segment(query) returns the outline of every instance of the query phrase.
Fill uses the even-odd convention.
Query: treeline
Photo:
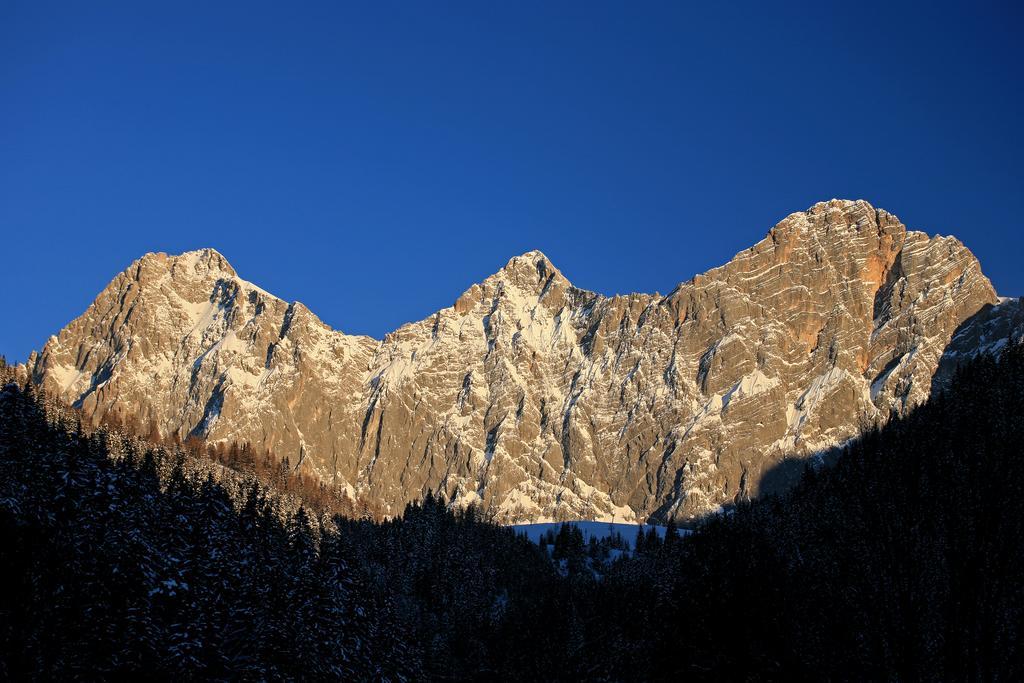
[[[983,356],[962,369],[949,393],[853,443],[830,469],[806,469],[801,483],[787,496],[740,505],[732,515],[708,519],[673,551],[618,564],[589,601],[592,620],[605,626],[594,636],[592,653],[611,652],[604,670],[615,680],[650,680],[682,677],[719,680],[1024,680],[1024,584],[1019,577],[1024,561],[1024,346],[1018,345],[998,358]]]
[[[239,500],[209,474],[204,478],[188,477],[185,458],[167,464],[168,452],[157,447],[138,452],[130,440],[121,458],[111,458],[105,430],[87,436],[76,424],[49,419],[32,393],[9,383],[0,393],[0,582],[1,678],[57,680],[76,678],[97,679],[142,672],[217,679],[275,677],[297,673],[307,677],[347,677],[380,670],[399,680],[405,667],[401,641],[386,633],[386,611],[366,610],[354,573],[348,570],[336,535],[325,534],[302,506],[287,514],[277,496],[267,496],[257,483]]]
[[[456,511],[432,495],[388,522],[330,516],[292,505],[251,478],[242,488],[190,468],[187,454],[163,448],[111,447],[107,431],[84,434],[71,415],[48,414],[29,390],[9,382],[0,393],[0,640],[0,678],[107,678],[142,673],[205,679],[489,680],[1019,680],[1024,678],[1024,584],[1016,578],[1024,561],[1024,346],[977,360],[960,372],[952,392],[852,444],[829,469],[807,469],[800,484],[787,496],[740,504],[729,515],[710,518],[689,535],[643,536],[635,556],[621,551],[622,542],[587,545],[573,529],[563,528],[541,547],[480,519],[476,510]]]
[[[109,432],[127,435],[141,435],[146,443],[172,451],[182,451],[190,458],[207,460],[242,476],[251,476],[278,493],[297,497],[315,513],[360,518],[384,519],[385,507],[379,502],[349,491],[304,469],[301,462],[292,463],[288,455],[280,456],[265,448],[258,448],[247,442],[222,442],[210,443],[191,435],[182,440],[176,432],[163,433],[155,421],[144,423],[135,416],[125,413],[122,406],[115,405],[113,409],[102,416],[99,427]]]
[[[0,391],[0,636],[0,679],[110,678],[142,673],[209,679],[269,679],[420,680],[424,678],[464,678],[482,670],[513,670],[520,665],[508,659],[492,663],[487,659],[503,639],[513,643],[527,634],[522,628],[506,632],[513,619],[554,621],[554,607],[530,600],[530,593],[559,579],[545,553],[507,528],[480,522],[474,509],[456,513],[430,495],[422,504],[408,506],[402,519],[382,524],[366,519],[317,517],[250,478],[248,488],[238,488],[234,479],[220,480],[186,454],[130,439],[115,445],[107,429],[85,434],[74,412],[46,406],[33,387],[7,382]]]

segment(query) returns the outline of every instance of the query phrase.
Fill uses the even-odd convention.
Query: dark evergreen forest
[[[748,502],[699,523],[689,536],[645,537],[634,556],[587,545],[569,528],[543,548],[481,518],[476,510],[455,511],[432,495],[399,518],[382,522],[316,513],[251,478],[219,476],[209,467],[196,467],[183,450],[153,445],[107,430],[84,432],[74,413],[53,405],[0,367],[0,678],[45,680],[126,678],[360,680],[1024,680],[1024,581],[1024,345],[979,359],[962,368],[950,392],[850,444],[830,466],[806,467],[800,483],[787,495]]]

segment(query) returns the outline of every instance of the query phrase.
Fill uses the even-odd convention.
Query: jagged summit
[[[179,274],[182,270],[186,270],[193,274],[198,273],[210,273],[225,274],[230,277],[235,277],[237,273],[224,256],[213,248],[201,248],[176,255],[159,252],[148,252],[138,259],[130,266],[129,270],[143,267],[156,268],[165,267],[175,272],[171,274]]]
[[[511,258],[501,270],[506,271],[512,270],[522,263],[535,264],[544,263],[548,269],[555,270],[554,266],[550,260],[542,251],[534,249]]]
[[[558,268],[539,250],[534,250],[512,258],[499,272],[497,276],[511,281],[518,286],[533,290],[547,286],[552,282],[557,282],[564,286],[572,286]]]
[[[543,253],[537,250],[532,250],[521,255],[513,257],[498,271],[481,282],[474,284],[457,299],[454,305],[454,310],[462,315],[496,296],[510,297],[515,299],[541,297],[551,291],[555,290],[563,292],[571,288],[571,284]]]
[[[668,295],[634,294],[607,297],[577,288],[539,251],[526,252],[459,296],[453,305],[379,339],[346,335],[323,324],[305,305],[283,301],[244,281],[215,249],[145,256],[112,281],[85,313],[48,342],[31,367],[34,379],[78,406],[95,422],[112,415],[169,433],[218,441],[249,441],[334,482],[378,499],[396,512],[428,489],[441,490],[460,504],[482,502],[506,522],[588,517],[618,521],[699,515],[780,484],[763,478],[784,457],[821,452],[922,402],[972,344],[990,349],[1017,333],[1020,308],[1000,302],[974,256],[958,241],[908,230],[896,217],[863,201],[830,200],[785,217],[759,242],[725,264],[683,283]]]

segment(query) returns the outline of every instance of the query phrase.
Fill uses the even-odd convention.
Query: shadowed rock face
[[[984,306],[977,314],[966,321],[958,328],[945,350],[933,379],[932,390],[938,391],[948,388],[957,368],[966,361],[980,354],[998,354],[1008,345],[1024,343],[1024,299],[1001,298],[997,304]]]
[[[145,256],[115,278],[84,314],[50,340],[33,364],[34,378],[99,421],[106,413],[133,414],[167,434],[252,443],[390,505],[394,512],[429,488],[442,490],[462,503],[483,502],[507,522],[586,517],[622,520],[701,515],[741,496],[757,495],[762,474],[786,455],[819,452],[925,400],[950,337],[966,320],[999,300],[972,254],[957,239],[909,232],[895,217],[866,203],[834,200],[786,217],[760,242],[725,265],[683,283],[667,296],[641,294],[607,297],[576,288],[539,252],[526,253],[460,296],[453,306],[377,340],[334,332],[300,303],[289,304],[238,278],[224,258],[213,250]]]

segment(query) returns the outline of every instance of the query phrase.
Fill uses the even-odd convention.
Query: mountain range
[[[216,443],[247,443],[395,514],[429,490],[440,491],[457,505],[481,504],[505,524],[577,518],[630,522],[691,519],[790,485],[779,464],[826,453],[854,437],[914,408],[945,386],[962,360],[1022,340],[1024,315],[1020,300],[999,298],[972,253],[957,239],[908,230],[895,216],[864,201],[831,200],[785,217],[759,242],[723,265],[680,284],[669,293],[607,296],[577,288],[539,250],[522,254],[457,298],[453,305],[377,339],[334,331],[301,303],[284,301],[240,277],[220,253],[209,248],[178,255],[146,254],[113,279],[88,309],[28,359],[31,380],[75,407],[94,425],[112,419],[167,436]]]

